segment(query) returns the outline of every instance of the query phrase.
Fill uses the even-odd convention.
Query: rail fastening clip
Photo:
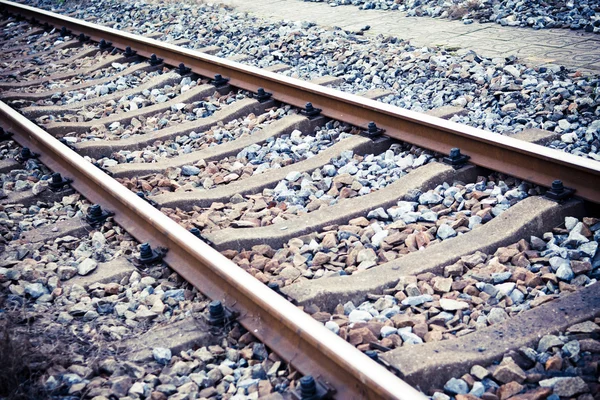
[[[307,102],[304,110],[301,110],[301,114],[311,119],[316,117],[320,115],[322,109],[314,107],[312,103],[311,102]]]
[[[62,190],[67,185],[72,182],[72,179],[67,178],[63,178],[60,173],[56,172],[51,175],[51,178],[48,184],[50,188],[53,192],[58,192]]]
[[[560,203],[565,201],[572,197],[576,190],[570,188],[566,188],[561,180],[554,180],[551,185],[551,188],[545,193],[545,197]]]
[[[110,216],[114,215],[114,213],[103,210],[99,204],[94,204],[88,208],[86,216],[86,221],[91,225],[98,225],[102,223]]]
[[[151,248],[150,243],[144,243],[140,245],[140,254],[137,259],[140,263],[145,265],[154,263],[162,260],[163,256],[162,254]]]
[[[224,78],[221,74],[216,74],[214,77],[213,84],[217,87],[222,87],[228,84],[229,80],[228,78]]]
[[[262,103],[267,101],[272,97],[272,93],[268,92],[265,91],[264,88],[261,87],[257,89],[257,92],[255,96],[254,96],[258,101]]]
[[[471,156],[461,154],[460,149],[458,148],[452,148],[450,151],[449,156],[443,158],[443,162],[450,165],[456,169],[463,167],[467,163]]]

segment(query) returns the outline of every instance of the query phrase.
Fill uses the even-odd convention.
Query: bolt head
[[[556,191],[560,191],[564,190],[564,186],[562,181],[560,180],[554,180],[552,183],[552,190]]]

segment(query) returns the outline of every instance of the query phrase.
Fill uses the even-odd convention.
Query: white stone
[[[79,264],[77,268],[78,270],[78,274],[83,276],[88,274],[97,268],[97,262],[94,260],[90,258],[86,258]]]

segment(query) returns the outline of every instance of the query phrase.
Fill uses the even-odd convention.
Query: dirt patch
[[[63,371],[77,359],[85,355],[88,360],[93,360],[90,354],[98,353],[98,349],[90,343],[79,339],[67,329],[58,329],[45,318],[4,296],[0,294],[0,398],[11,400],[34,399],[46,398],[52,395],[60,395],[69,388],[61,383],[48,387],[46,383],[48,376],[58,371]],[[92,363],[87,364],[93,368]]]

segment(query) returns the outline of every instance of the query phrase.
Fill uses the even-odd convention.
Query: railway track
[[[518,349],[537,345],[541,336],[562,332],[581,322],[597,323],[598,311],[598,222],[585,207],[599,200],[599,163],[535,145],[550,134],[532,130],[514,138],[494,135],[429,115],[413,113],[376,102],[377,92],[354,97],[314,83],[302,82],[167,43],[122,32],[2,0],[3,8],[14,16],[3,21],[3,54],[11,59],[0,84],[2,126],[22,146],[39,153],[39,160],[49,169],[71,179],[70,185],[90,201],[80,209],[102,220],[103,212],[89,206],[92,202],[115,214],[111,218],[141,243],[167,250],[163,261],[208,298],[220,301],[242,326],[302,374],[316,376],[320,391],[329,386],[338,398],[422,398],[421,394],[403,381],[427,393],[443,388],[452,378],[473,379],[473,366],[504,362],[491,370],[495,379],[508,385],[527,365]],[[11,185],[2,205],[61,201],[66,194],[45,189],[47,181],[17,190]],[[76,218],[22,233],[24,238],[49,241],[82,231]],[[203,325],[194,330],[207,345],[212,337]],[[5,159],[1,171],[19,170],[18,161]],[[574,332],[582,339],[598,340],[598,331]],[[156,254],[147,249],[136,258],[142,265]],[[586,371],[586,393],[599,389]],[[195,345],[192,340],[172,346],[177,349]],[[122,276],[134,269],[123,261]],[[436,110],[438,116],[461,110]],[[81,287],[99,283],[84,278]],[[212,320],[205,303],[206,320]],[[120,278],[109,276],[103,284]],[[460,397],[461,391],[445,390]]]

